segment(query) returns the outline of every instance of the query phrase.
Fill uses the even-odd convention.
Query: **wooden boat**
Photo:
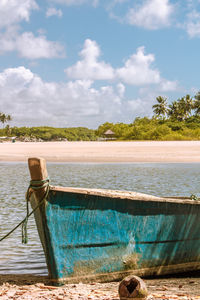
[[[55,283],[87,281],[108,281],[119,280],[127,275],[132,274],[142,276],[175,273],[200,269],[200,224],[199,220],[200,214],[200,202],[186,198],[163,198],[134,192],[110,190],[50,186],[48,197],[34,213],[37,226],[42,245],[45,253],[49,276]],[[44,180],[47,176],[45,159],[35,158],[29,158],[29,167],[32,181]],[[46,188],[44,187],[40,190],[33,190],[29,198],[33,209],[37,206],[44,194]]]

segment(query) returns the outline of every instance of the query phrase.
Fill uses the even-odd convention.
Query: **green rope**
[[[9,232],[4,236],[0,239],[0,243],[2,241],[13,233],[16,229],[22,225],[22,242],[23,244],[27,244],[28,240],[27,229],[28,218],[41,206],[44,201],[48,196],[49,190],[50,189],[49,184],[49,178],[47,178],[47,179],[39,181],[31,180],[28,188],[26,194],[26,217],[17,225]],[[44,188],[44,187],[48,187],[47,188],[43,198],[40,201],[36,207],[29,213],[29,199],[30,189],[37,190]]]
[[[192,200],[198,201],[199,200],[197,196],[193,194],[190,196],[191,201]]]

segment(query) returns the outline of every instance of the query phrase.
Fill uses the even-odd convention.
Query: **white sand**
[[[106,283],[78,284],[70,284],[59,287],[50,286],[49,280],[45,277],[28,275],[21,274],[23,275],[0,275],[0,299],[3,300],[11,299],[20,300],[30,299],[39,300],[43,299],[78,300],[119,300],[118,291],[119,282]],[[144,279],[148,289],[149,295],[146,300],[200,300],[200,280],[199,273],[193,273],[194,278],[191,275],[179,277],[148,279]]]
[[[0,143],[0,161],[26,161],[28,157],[44,157],[47,161],[60,162],[200,162],[200,141],[136,141],[132,142],[36,142],[18,142],[14,143],[8,142],[4,143]]]

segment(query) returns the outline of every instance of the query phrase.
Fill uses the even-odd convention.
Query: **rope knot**
[[[192,200],[198,201],[199,200],[197,196],[193,194],[190,196],[191,201]]]
[[[45,178],[47,179],[39,180],[31,180],[30,183],[28,190],[30,189],[37,190],[41,189],[45,187],[49,186],[49,180],[50,182],[49,178]]]
[[[39,180],[31,180],[28,188],[26,194],[26,216],[22,223],[22,242],[23,244],[27,244],[28,242],[28,238],[27,227],[28,219],[33,212],[41,205],[48,196],[49,190],[49,178],[45,178],[47,179]],[[29,205],[30,191],[31,189],[36,191],[41,189],[45,188],[46,186],[47,188],[43,197],[39,202],[38,204],[30,214],[29,213]]]

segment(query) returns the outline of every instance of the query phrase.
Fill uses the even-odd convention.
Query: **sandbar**
[[[9,142],[0,143],[0,161],[27,161],[27,158],[32,157],[42,157],[51,162],[79,162],[110,163],[136,162],[169,163],[196,163],[200,162],[200,141],[129,141],[131,142],[124,141],[120,142],[116,141],[96,142],[48,142],[17,142],[13,143]]]

